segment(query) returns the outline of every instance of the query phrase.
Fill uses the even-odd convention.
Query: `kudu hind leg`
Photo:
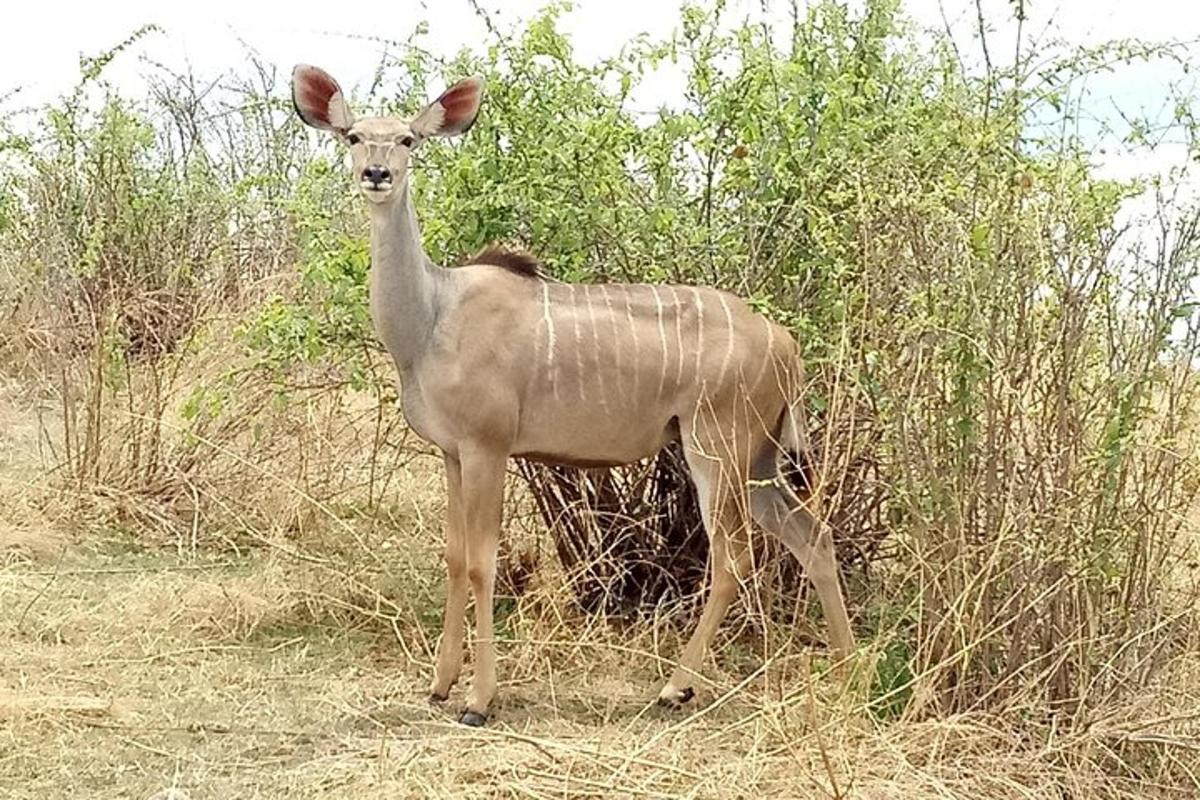
[[[688,465],[697,489],[710,544],[710,589],[701,617],[682,653],[675,669],[659,695],[659,704],[678,705],[686,702],[694,696],[693,686],[707,651],[739,590],[739,582],[749,565],[749,553],[747,540],[749,519],[744,493],[739,495],[740,482],[734,480],[734,473],[723,463],[705,461],[703,456],[689,452]]]
[[[843,661],[854,649],[854,640],[839,581],[839,571],[831,534],[827,526],[818,526],[813,516],[790,494],[773,483],[755,485],[750,492],[750,509],[754,520],[766,530],[779,537],[800,562],[816,589],[829,630],[830,641],[835,657]]]

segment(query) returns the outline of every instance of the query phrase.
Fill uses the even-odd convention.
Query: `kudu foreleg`
[[[439,645],[434,679],[430,691],[431,699],[439,702],[447,699],[451,686],[458,680],[462,667],[467,587],[467,557],[465,539],[465,521],[463,515],[461,465],[457,459],[447,456],[445,462],[447,477],[446,543],[447,585],[442,637]]]
[[[496,688],[496,657],[494,635],[493,608],[497,549],[502,513],[506,456],[476,449],[460,452],[467,577],[474,595],[476,629],[474,674],[465,709],[459,721],[475,726],[484,725]]]

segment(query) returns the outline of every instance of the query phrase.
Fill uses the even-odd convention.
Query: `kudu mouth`
[[[389,202],[395,195],[393,182],[374,183],[366,180],[359,181],[359,188],[365,200],[372,204],[383,204]]]
[[[359,186],[369,196],[381,197],[390,192],[394,185],[392,171],[384,166],[376,164],[367,167],[362,171]]]

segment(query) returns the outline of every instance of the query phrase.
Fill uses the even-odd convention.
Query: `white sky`
[[[2,107],[41,105],[69,90],[79,78],[79,54],[95,55],[127,37],[136,28],[151,21],[163,27],[112,64],[105,74],[121,91],[135,97],[143,93],[144,57],[179,70],[189,65],[201,76],[217,76],[244,64],[244,41],[287,76],[295,62],[315,63],[332,72],[349,91],[370,81],[385,46],[378,39],[405,40],[422,19],[431,25],[422,45],[442,55],[487,44],[489,36],[467,0],[351,0],[342,3],[295,0],[285,3],[242,0],[95,2],[27,0],[7,3],[0,32],[0,98],[20,88]],[[1176,0],[1028,0],[1026,31],[1039,35],[1050,27],[1055,36],[1073,44],[1093,44],[1116,38],[1137,37],[1153,40],[1200,38],[1200,2]],[[679,0],[577,0],[563,22],[579,57],[588,61],[614,53],[633,36],[644,31],[655,38],[667,36],[677,27]],[[1116,105],[1127,111],[1161,108],[1169,74],[1162,66],[1121,70],[1093,84],[1095,114],[1114,117]],[[941,28],[947,19],[965,56],[978,63],[974,0],[903,0],[905,11],[918,25]],[[1111,153],[1103,159],[1106,172],[1123,176],[1181,161],[1182,149],[1166,148],[1157,153]],[[1011,20],[1012,0],[984,0],[985,15],[998,27],[990,39],[994,61],[1011,58],[1014,25]],[[503,29],[531,17],[548,0],[478,0]],[[727,19],[787,17],[790,0],[727,0]],[[654,108],[676,91],[669,75],[648,82],[639,100]]]
[[[431,24],[427,43],[434,51],[449,54],[462,47],[481,46],[488,39],[468,0],[352,0],[342,3],[295,0],[285,3],[220,0],[186,3],[140,0],[129,2],[26,2],[8,2],[0,32],[0,94],[21,85],[30,101],[43,101],[70,87],[77,77],[79,53],[94,54],[115,44],[143,23],[154,22],[166,30],[138,48],[137,52],[176,67],[189,62],[202,74],[223,72],[242,61],[241,38],[287,73],[297,60],[322,64],[350,86],[368,78],[383,48],[373,37],[402,41],[422,18]],[[1041,31],[1051,19],[1062,38],[1075,43],[1094,43],[1113,38],[1134,36],[1157,40],[1200,37],[1200,3],[1173,0],[1028,0],[1030,19],[1026,30]],[[677,23],[679,0],[577,0],[565,21],[579,55],[587,60],[613,52],[639,31],[665,37]],[[921,25],[942,26],[941,4],[964,44],[974,47],[968,38],[976,17],[972,0],[904,0],[905,11]],[[546,0],[479,0],[503,24],[529,18]],[[730,17],[762,17],[763,0],[729,0]],[[116,65],[112,74],[133,86],[139,65],[128,57]],[[1010,16],[1011,0],[985,0],[989,19],[1002,20]],[[994,55],[1011,50],[1011,34],[1001,30],[993,43]],[[786,16],[788,0],[764,0],[773,16]]]

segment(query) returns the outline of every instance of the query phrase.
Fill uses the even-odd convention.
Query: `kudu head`
[[[452,136],[468,131],[477,116],[482,98],[482,80],[469,78],[455,84],[411,119],[396,117],[369,117],[355,119],[337,82],[325,71],[309,65],[297,65],[293,71],[292,86],[293,103],[300,118],[311,127],[331,131],[350,151],[352,172],[364,197],[375,203],[388,203],[405,187],[410,153],[426,139],[435,136]]]

